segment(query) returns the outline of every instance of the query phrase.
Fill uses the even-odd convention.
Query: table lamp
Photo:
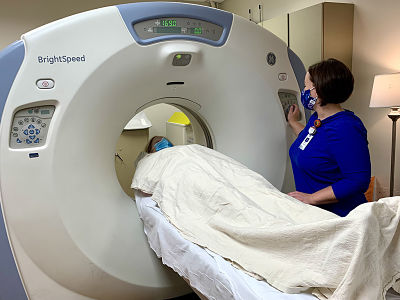
[[[396,135],[396,122],[400,117],[400,73],[393,73],[395,74],[377,75],[375,76],[373,86],[370,103],[370,107],[390,107],[391,110],[388,116],[392,121],[392,140],[391,161],[390,184],[390,196],[393,196],[394,181],[395,159]]]

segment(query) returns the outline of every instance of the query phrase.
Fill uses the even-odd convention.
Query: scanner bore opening
[[[211,133],[208,127],[198,114],[187,108],[177,104],[158,103],[144,108],[138,111],[132,118],[137,118],[144,114],[151,123],[151,126],[141,126],[145,128],[124,127],[118,139],[115,151],[115,169],[118,180],[124,192],[130,197],[134,198],[134,192],[130,187],[136,167],[138,161],[145,151],[150,140],[155,136],[165,136],[174,146],[192,144],[199,144],[213,149],[213,142]],[[190,123],[186,125],[172,122],[168,122],[174,113],[184,114],[189,119]],[[146,122],[140,122],[142,125]]]

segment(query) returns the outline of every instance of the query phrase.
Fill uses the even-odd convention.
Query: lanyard
[[[304,140],[302,142],[299,147],[302,150],[304,150],[310,142],[314,136],[316,132],[316,128],[314,126],[309,128],[308,133]]]
[[[321,120],[318,119],[314,121],[314,126],[313,126],[308,129],[308,133],[304,140],[302,142],[299,147],[302,150],[304,150],[310,142],[316,133],[317,132],[317,128],[321,126]]]

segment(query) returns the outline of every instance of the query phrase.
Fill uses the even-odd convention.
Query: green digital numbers
[[[161,26],[166,27],[176,27],[177,25],[177,21],[175,20],[161,20]]]

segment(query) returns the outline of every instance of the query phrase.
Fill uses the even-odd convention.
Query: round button
[[[25,123],[26,122],[29,122],[29,118],[24,118]]]
[[[278,79],[281,81],[285,81],[289,78],[288,77],[287,73],[279,73],[278,75]]]
[[[44,129],[46,127],[46,123],[42,123],[41,125]]]
[[[314,126],[317,128],[321,126],[322,124],[321,120],[320,119],[316,119],[314,122]]]
[[[29,130],[29,134],[34,134],[36,132],[33,130]]]
[[[33,117],[29,120],[31,120],[31,122],[35,122],[36,120],[37,119]]]
[[[16,132],[20,129],[17,127],[13,127],[13,131],[17,131]]]
[[[13,133],[13,137],[18,137],[18,134],[17,133]]]
[[[41,79],[37,81],[36,84],[39,89],[51,89],[53,88],[55,84],[53,80],[51,79]]]
[[[21,120],[19,121],[18,122],[19,125],[23,125],[25,123]]]
[[[41,124],[42,122],[42,120],[41,119],[37,119],[36,122],[37,124]]]

